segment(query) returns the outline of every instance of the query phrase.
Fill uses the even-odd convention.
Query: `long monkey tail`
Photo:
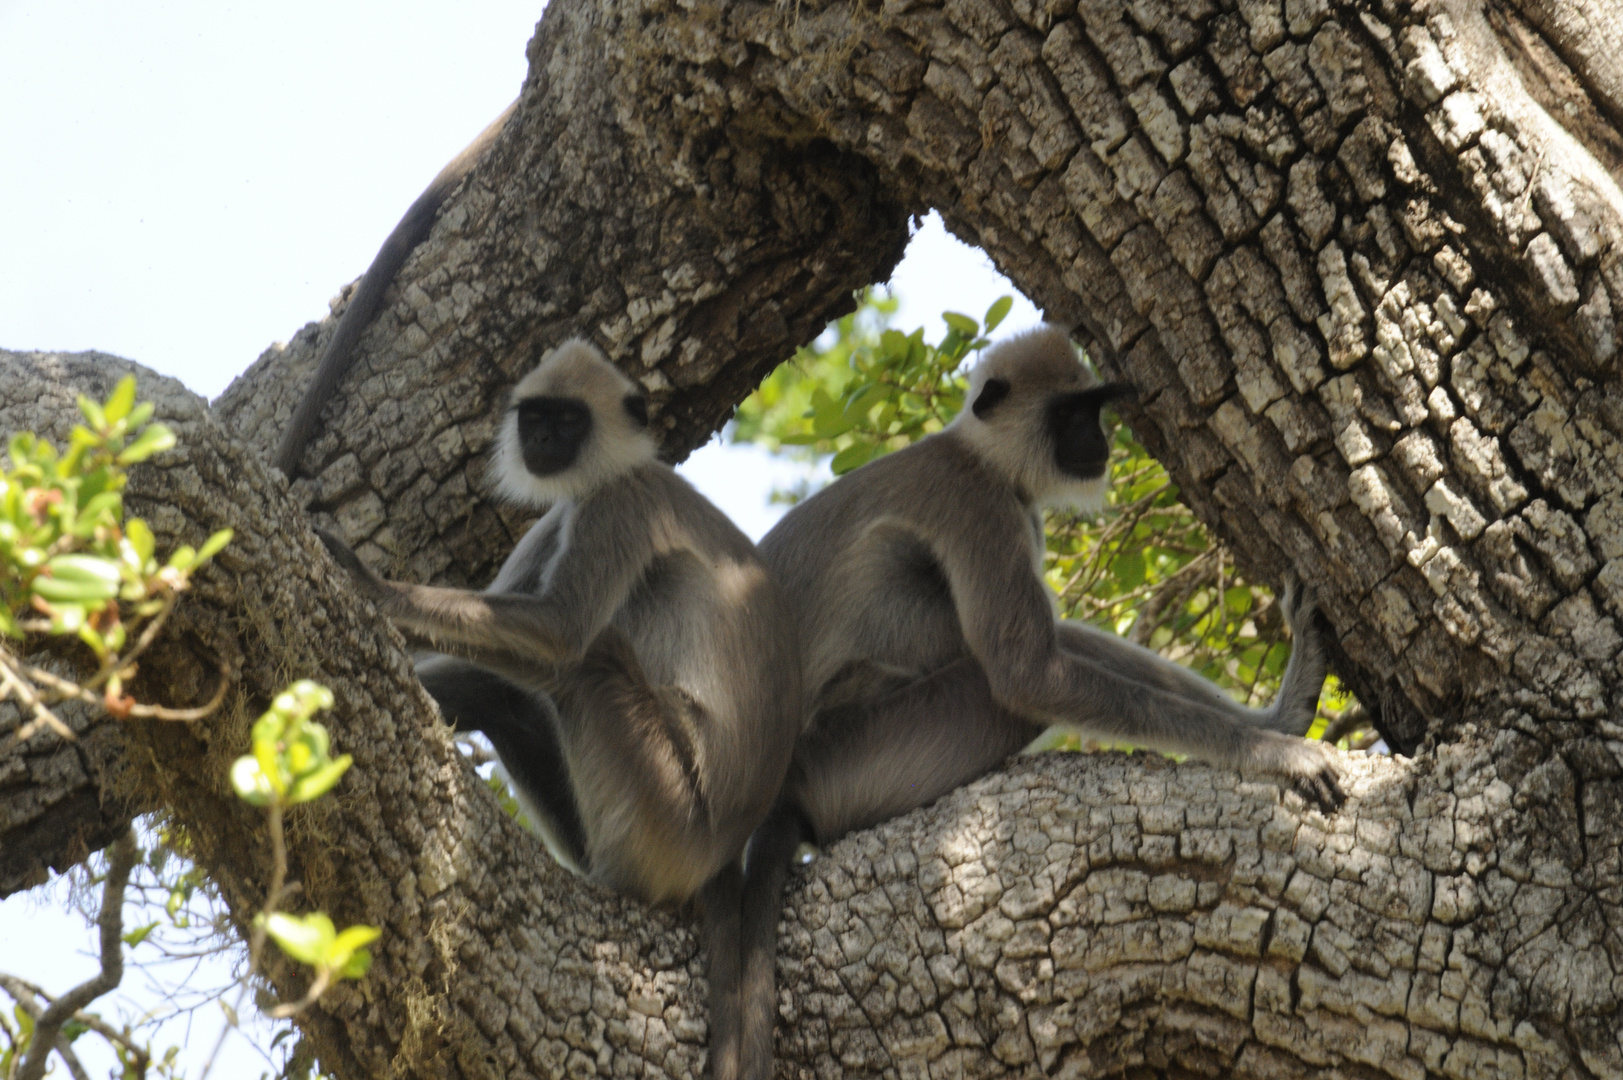
[[[320,413],[353,363],[355,345],[380,308],[386,289],[414,249],[426,239],[441,206],[483,157],[516,109],[516,100],[438,174],[402,217],[383,244],[357,287],[279,444],[272,463],[291,479],[300,459],[316,430]]]
[[[800,809],[786,800],[780,801],[752,836],[747,849],[742,901],[742,954],[740,964],[741,984],[738,997],[741,1014],[738,1075],[741,1080],[769,1080],[773,1073],[774,1028],[777,1015],[775,972],[778,925],[783,907],[783,892],[791,867],[791,862],[802,840],[810,837],[810,827]]]

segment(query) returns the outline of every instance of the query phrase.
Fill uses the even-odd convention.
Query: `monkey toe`
[[[1293,789],[1309,803],[1327,814],[1332,813],[1341,807],[1346,801],[1346,796],[1339,782],[1339,775],[1335,767],[1327,766],[1322,770],[1313,774],[1296,778],[1292,785]]]

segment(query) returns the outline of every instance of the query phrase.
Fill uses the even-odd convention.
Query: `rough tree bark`
[[[121,814],[98,797],[173,808],[237,912],[251,911],[266,863],[254,816],[227,798],[223,770],[268,694],[295,673],[329,681],[341,701],[334,736],[358,761],[338,800],[294,819],[306,902],[386,929],[372,976],[331,996],[304,1021],[321,1059],[342,1075],[692,1075],[702,1058],[703,1011],[694,941],[682,917],[610,898],[555,870],[494,807],[434,724],[393,637],[342,591],[297,512],[307,502],[388,573],[424,580],[482,583],[523,524],[487,499],[478,471],[498,393],[550,342],[585,331],[652,390],[673,456],[699,442],[752,381],[896,259],[908,215],[935,205],[1054,317],[1084,328],[1103,366],[1144,390],[1130,418],[1200,512],[1262,577],[1292,569],[1317,585],[1338,638],[1338,667],[1410,758],[1348,758],[1352,801],[1328,820],[1275,789],[1198,766],[1111,755],[1027,759],[926,809],[838,844],[794,883],[785,915],[779,1048],[782,1075],[1623,1076],[1623,729],[1616,704],[1623,590],[1623,405],[1614,314],[1623,303],[1620,94],[1614,6],[1300,0],[981,0],[719,5],[553,0],[531,46],[531,73],[516,120],[408,265],[291,493],[261,466],[332,318],[267,354],[207,413],[170,384],[156,384],[183,450],[139,475],[140,506],[168,540],[232,523],[241,537],[188,605],[185,631],[147,671],[149,689],[188,701],[205,697],[214,654],[234,659],[242,678],[230,715],[190,729],[133,725],[113,732],[118,770],[51,768],[71,751],[49,743],[0,765],[1,885],[71,858]],[[107,360],[6,356],[0,422],[45,428],[68,387],[106,385]],[[71,798],[90,808],[79,831],[40,823]],[[279,992],[302,992],[296,973],[276,968]]]

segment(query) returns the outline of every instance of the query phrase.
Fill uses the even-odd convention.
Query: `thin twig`
[[[100,686],[115,673],[124,673],[134,664],[153,642],[177,603],[179,595],[177,591],[170,591],[163,601],[163,605],[144,627],[133,648],[124,656],[112,652],[96,674],[86,685],[90,687]]]
[[[16,671],[5,651],[0,649],[0,700],[15,696],[35,714],[35,718],[17,729],[0,749],[0,753],[8,752],[34,736],[38,731],[47,726],[68,742],[77,742],[77,736],[45,705],[26,678]]]
[[[133,827],[129,827],[109,848],[109,858],[101,911],[98,920],[100,931],[101,970],[97,975],[57,998],[38,1016],[30,1048],[16,1075],[17,1080],[42,1080],[48,1055],[56,1048],[62,1026],[92,1001],[118,986],[123,976],[122,910],[125,889],[139,852]]]
[[[227,1020],[197,1080],[206,1080],[230,1032],[237,1027],[237,1020],[251,979],[258,970],[267,935],[269,920],[276,912],[280,903],[292,889],[285,884],[287,864],[282,808],[279,802],[274,801],[266,808],[273,856],[273,873],[265,904],[259,916],[254,920],[250,936],[249,964],[239,981],[240,987],[235,1004],[227,1007]]]
[[[1283,630],[1283,626],[1273,631],[1268,638],[1258,663],[1254,671],[1254,675],[1246,694],[1245,704],[1250,705],[1255,702],[1257,687],[1261,680],[1265,670],[1267,659],[1273,648],[1279,643]]]
[[[161,706],[138,704],[131,705],[126,715],[144,718],[190,722],[207,717],[220,707],[231,684],[229,664],[222,660],[218,662],[221,679],[220,684],[210,701],[201,706],[187,709],[173,709]],[[103,705],[103,697],[91,692],[87,685],[64,679],[44,669],[30,666],[26,672],[28,678],[47,685],[63,699],[80,700],[93,705]]]
[[[269,1015],[275,1019],[288,1019],[296,1015],[320,998],[330,984],[330,972],[323,968],[312,983],[304,997],[297,1002],[281,1005],[271,1010]]]
[[[43,989],[17,977],[0,972],[0,989],[4,989],[14,1000],[18,1008],[36,1022],[42,1010],[40,1000],[50,1005],[52,998]],[[95,1031],[114,1044],[140,1055],[139,1075],[144,1076],[148,1058],[144,1050],[136,1047],[121,1033],[96,1016],[80,1011],[72,1019]],[[67,1036],[59,1035],[56,1049],[74,1080],[89,1080],[89,1075],[73,1051]]]
[[[1147,646],[1151,635],[1166,611],[1177,607],[1205,580],[1206,568],[1212,556],[1210,549],[1191,560],[1157,585],[1141,609],[1137,620],[1127,635],[1128,640]]]
[[[1333,744],[1356,733],[1358,729],[1368,724],[1368,716],[1360,703],[1355,703],[1347,709],[1330,719],[1324,732],[1321,737],[1323,741]]]

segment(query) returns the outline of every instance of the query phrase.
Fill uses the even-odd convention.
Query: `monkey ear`
[[[984,420],[997,404],[1007,397],[1011,388],[1007,379],[993,378],[986,381],[972,406],[972,411],[977,418]]]
[[[647,428],[648,420],[647,398],[641,395],[628,395],[623,400],[623,406],[627,414],[638,428]]]

